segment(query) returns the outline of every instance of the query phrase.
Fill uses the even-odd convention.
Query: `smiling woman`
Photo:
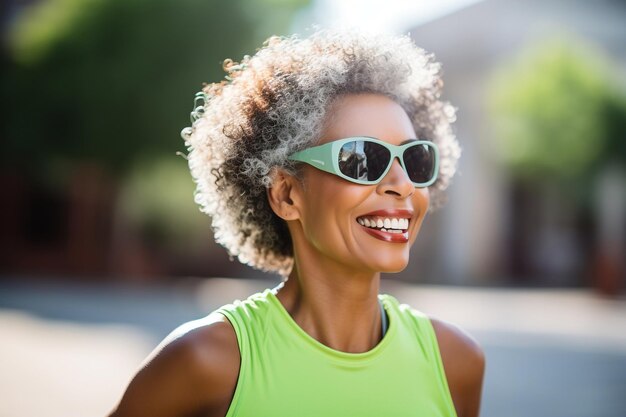
[[[225,62],[228,81],[207,85],[199,95],[192,126],[182,132],[189,149],[188,163],[197,186],[196,200],[213,221],[216,239],[243,263],[282,274],[285,280],[274,288],[224,306],[203,318],[180,326],[156,348],[133,379],[112,416],[421,416],[478,417],[485,361],[481,347],[464,331],[379,293],[380,272],[399,272],[407,266],[411,247],[431,205],[442,205],[442,195],[453,175],[460,150],[450,126],[455,109],[439,99],[442,84],[437,63],[407,37],[373,37],[351,32],[319,31],[306,38],[272,38],[252,57],[245,57],[241,63]]]

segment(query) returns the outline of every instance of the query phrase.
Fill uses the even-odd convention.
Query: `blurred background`
[[[626,416],[626,55],[626,1],[539,0],[351,0],[10,0],[0,3],[2,120],[0,124],[0,231],[0,416],[98,416],[110,411],[143,358],[179,323],[203,316],[220,305],[278,283],[280,278],[240,265],[213,241],[210,220],[193,202],[193,187],[179,130],[188,125],[194,94],[206,83],[223,79],[222,60],[254,53],[271,34],[307,33],[312,24],[324,27],[353,26],[376,32],[407,34],[443,64],[444,97],[458,108],[456,131],[463,150],[458,173],[448,193],[449,204],[428,216],[413,249],[411,265],[402,273],[386,276],[383,289],[419,309],[462,325],[485,347],[488,362],[483,397],[482,416]]]

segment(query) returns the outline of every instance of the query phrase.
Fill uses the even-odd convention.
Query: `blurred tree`
[[[206,215],[200,212],[192,197],[194,188],[188,168],[172,157],[155,159],[138,161],[122,186],[119,198],[119,209],[133,227],[138,228],[140,233],[152,244],[161,246],[171,252],[187,252],[201,245],[197,240],[207,240]]]
[[[511,168],[514,176],[522,180],[541,183],[549,182],[563,185],[572,184],[580,191],[582,184],[589,184],[598,168],[610,160],[626,163],[626,154],[624,150],[626,111],[624,95],[605,62],[595,50],[570,36],[560,36],[533,44],[508,63],[502,66],[494,76],[490,89],[489,105],[493,117],[495,133],[495,151],[500,159]]]
[[[77,161],[90,160],[102,165],[114,176],[123,177],[138,156],[174,155],[183,143],[178,133],[187,124],[194,92],[200,90],[202,81],[217,81],[223,77],[221,63],[226,56],[236,59],[253,51],[268,35],[285,30],[291,16],[307,0],[44,0],[25,9],[16,18],[9,32],[9,65],[1,82],[6,102],[1,146],[2,164],[12,166],[38,179],[64,183]]]
[[[626,183],[619,175],[626,167],[626,94],[609,63],[596,49],[570,34],[541,40],[532,44],[499,69],[493,77],[488,96],[494,131],[491,149],[511,174],[511,218],[509,242],[510,273],[521,276],[543,276],[556,282],[572,282],[573,276],[591,272],[592,284],[607,294],[617,294],[625,267],[623,260],[624,232],[606,233],[612,229],[622,229],[624,213],[611,207],[625,207],[620,192]],[[609,220],[604,213],[612,213]]]
[[[1,241],[0,268],[25,272],[39,271],[77,275],[158,275],[176,273],[168,258],[190,260],[182,256],[162,256],[203,251],[209,238],[209,221],[193,202],[193,185],[186,161],[175,153],[186,150],[179,131],[189,125],[194,95],[204,83],[223,80],[222,62],[226,58],[239,59],[245,54],[252,54],[266,37],[286,31],[294,13],[309,0],[40,0],[23,7],[12,20],[0,58],[0,83],[4,112],[0,126],[0,179],[9,195],[3,211],[4,225],[16,225]],[[58,233],[41,245],[42,224],[58,225]],[[210,266],[206,253],[200,258],[203,265]],[[24,235],[33,228],[33,238]],[[205,246],[196,245],[202,238]]]

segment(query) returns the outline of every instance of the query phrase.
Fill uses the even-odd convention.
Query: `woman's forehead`
[[[402,107],[390,98],[381,94],[364,93],[362,94],[352,94],[340,96],[329,107],[319,143],[325,143],[346,137],[361,136],[367,136],[391,141],[404,140],[415,137],[414,129],[410,119]]]

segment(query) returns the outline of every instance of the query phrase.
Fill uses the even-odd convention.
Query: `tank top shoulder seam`
[[[400,316],[405,315],[412,315],[419,323],[423,323],[426,332],[425,336],[429,339],[428,344],[434,357],[436,372],[439,382],[442,386],[443,394],[448,407],[453,417],[458,417],[456,411],[446,376],[438,340],[430,316],[424,312],[404,303],[400,303],[395,297],[386,294],[381,296],[394,306]]]
[[[237,380],[231,401],[228,407],[225,417],[236,417],[238,405],[240,403],[239,399],[242,395],[245,385],[243,382],[249,367],[249,355],[246,348],[249,335],[247,333],[243,324],[239,320],[237,316],[231,310],[232,307],[237,308],[236,304],[228,304],[217,309],[216,312],[223,315],[229,322],[235,331],[240,355],[240,363]]]
[[[448,406],[453,414],[453,417],[458,417],[451,393],[444,367],[439,344],[434,327],[430,318],[427,314],[423,313],[427,326],[426,326],[430,335],[436,363],[437,371],[446,399]]]

